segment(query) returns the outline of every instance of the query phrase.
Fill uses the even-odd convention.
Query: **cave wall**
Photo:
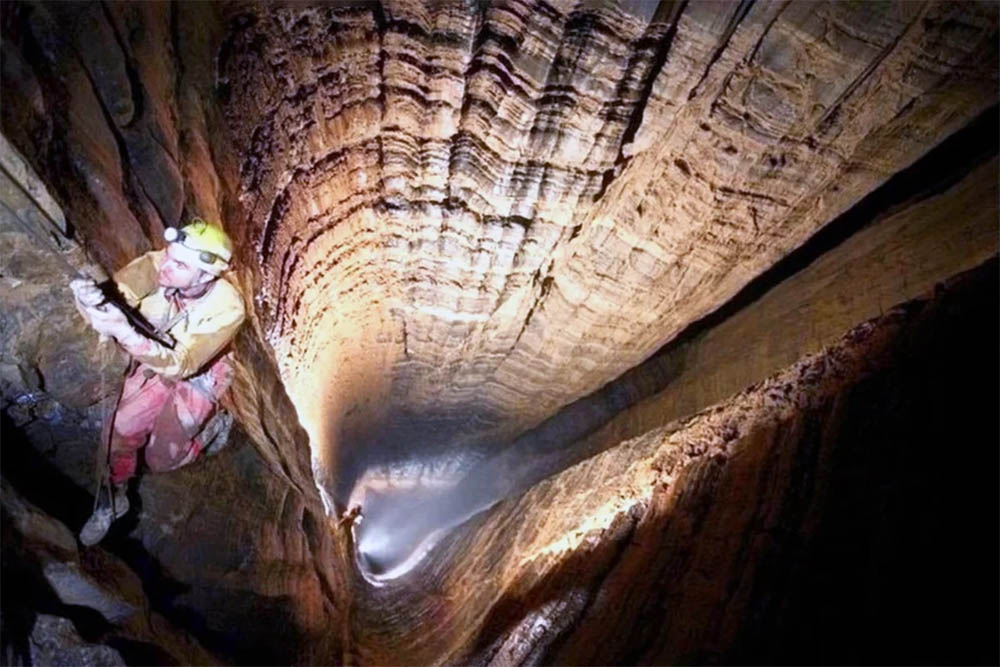
[[[378,435],[394,422],[410,435],[410,450],[433,449],[451,421],[489,450],[643,360],[691,322],[717,308],[744,285],[894,173],[996,102],[996,11],[987,5],[934,3],[503,3],[476,11],[459,4],[388,2],[375,6],[284,5],[263,11],[256,4],[232,5],[219,63],[228,121],[241,147],[239,193],[254,227],[255,260],[262,266],[261,317],[316,457],[332,478],[351,478],[353,458],[407,457]]]
[[[804,245],[743,288],[740,294],[715,313],[689,325],[683,333],[646,360],[591,394],[576,401],[512,441],[494,455],[475,462],[450,494],[464,499],[441,512],[457,521],[607,448],[730,397],[739,390],[836,341],[844,331],[896,304],[922,295],[935,284],[997,255],[997,107],[993,108],[865,198]],[[378,489],[378,476],[372,473],[351,502],[371,499],[367,489]],[[400,536],[413,532],[415,520],[401,515],[392,529]]]
[[[853,202],[996,101],[995,12],[989,5],[935,3],[886,5],[794,4],[508,5],[479,11],[457,4],[431,8],[403,2],[370,7],[285,5],[266,12],[255,4],[100,6],[12,4],[4,16],[5,85],[19,103],[4,105],[4,131],[69,210],[73,229],[108,270],[158,241],[161,228],[195,212],[225,220],[240,242],[239,282],[253,298],[237,411],[265,459],[307,494],[310,477],[343,504],[357,467],[338,472],[340,459],[393,458],[421,449],[493,448],[633,366],[801,243]],[[306,455],[304,433],[258,417],[275,379],[256,380],[250,367],[271,367],[269,344],[275,345],[277,370],[312,444]],[[301,444],[285,453],[273,443],[287,437]],[[400,454],[399,432],[416,434]]]
[[[117,647],[129,662],[201,664],[262,659],[275,663],[328,662],[339,656],[339,613],[346,599],[333,600],[338,547],[313,481],[306,435],[295,418],[268,347],[254,331],[253,298],[246,299],[251,320],[234,343],[239,373],[226,405],[238,418],[228,449],[196,466],[165,477],[147,476],[133,488],[134,518],[116,529],[100,548],[78,551],[73,536],[89,515],[100,423],[114,398],[126,359],[86,327],[73,308],[65,263],[89,275],[104,277],[143,250],[161,246],[162,229],[196,215],[221,220],[235,236],[241,229],[234,221],[238,205],[228,184],[236,153],[215,102],[214,52],[222,22],[213,5],[197,3],[83,4],[59,3],[5,3],[2,12],[4,174],[0,174],[0,278],[3,282],[0,352],[3,422],[5,499],[22,497],[68,535],[58,546],[59,561],[93,584],[94,595],[130,599],[132,614],[113,623],[89,623],[86,605],[65,603],[44,576],[5,600],[5,618],[35,618],[30,600],[53,600],[44,611],[85,628],[85,639]],[[5,507],[4,529],[12,544],[28,543],[25,553],[5,551],[4,580],[43,567],[34,552],[44,551]],[[255,265],[245,261],[231,278],[252,296]]]
[[[404,645],[418,663],[430,655],[446,655],[448,661],[501,664],[619,664],[988,663],[996,659],[996,524],[997,262],[995,258],[971,272],[851,330],[836,343],[697,415],[659,427],[560,473],[499,506],[447,546],[464,567],[430,566],[422,572],[423,591],[389,599],[395,629],[356,649],[365,661],[382,662]],[[426,636],[417,617],[438,619],[452,634]]]
[[[706,418],[716,438],[698,463],[684,471],[673,485],[652,488],[652,499],[611,567],[603,573],[599,591],[571,631],[553,643],[548,660],[555,663],[639,661],[645,663],[988,663],[996,659],[996,539],[986,527],[997,523],[996,485],[990,474],[998,462],[996,406],[997,376],[997,263],[995,258],[973,272],[934,289],[933,298],[909,303],[847,334],[842,342],[737,397],[736,406],[755,392],[771,395],[763,400],[779,404],[789,396],[780,382],[794,379],[797,390],[830,382],[853,345],[863,348],[861,376],[832,391],[818,391],[793,413],[745,429],[734,423],[731,405]],[[953,456],[971,462],[967,477],[943,462]],[[623,599],[635,600],[633,627],[618,610]]]
[[[868,206],[837,222],[849,227],[847,239],[824,240],[785,261],[794,268],[782,268],[779,274],[748,288],[739,303],[727,304],[727,313],[716,314],[622,378],[622,383],[642,398],[633,407],[616,411],[612,420],[573,444],[581,452],[595,452],[715,403],[805,356],[831,344],[853,325],[879,315],[892,306],[924,294],[939,282],[972,268],[997,255],[998,184],[1000,176],[994,150],[998,142],[989,130],[984,136],[974,132],[949,149],[960,164],[952,170],[942,154],[931,154],[915,168],[930,179],[945,178],[927,189],[899,183],[905,201],[881,210],[872,220]],[[982,163],[967,152],[973,142],[986,149]],[[981,119],[990,127],[996,128],[995,112]],[[949,186],[946,182],[966,170],[964,177]],[[935,172],[939,165],[948,171]]]

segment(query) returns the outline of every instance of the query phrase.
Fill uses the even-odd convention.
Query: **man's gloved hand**
[[[79,309],[93,328],[100,336],[101,342],[113,337],[132,353],[137,346],[141,347],[149,341],[134,329],[120,308],[112,303],[107,302],[103,293],[94,281],[86,279],[77,279],[70,282],[70,287],[73,293]]]
[[[105,299],[104,295],[93,280],[83,279],[77,279],[70,282],[69,286],[72,291],[77,302],[84,308],[90,309],[100,305]]]
[[[92,327],[101,335],[113,337],[121,341],[134,338],[137,334],[130,325],[123,312],[117,307],[111,304],[100,307],[96,306],[87,308],[87,314],[90,319]]]

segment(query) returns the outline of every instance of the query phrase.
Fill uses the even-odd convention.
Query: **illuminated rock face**
[[[995,593],[981,590],[980,581],[995,583],[996,545],[977,547],[979,517],[965,516],[962,507],[982,508],[991,521],[999,512],[987,500],[996,490],[988,474],[976,470],[968,483],[951,483],[934,458],[943,441],[966,443],[984,462],[997,463],[994,397],[997,325],[996,261],[938,291],[937,298],[917,300],[853,329],[830,346],[699,414],[649,431],[546,480],[481,517],[416,572],[420,592],[404,584],[378,591],[355,611],[356,651],[365,662],[382,663],[403,652],[413,660],[507,664],[711,664],[855,662],[880,654],[887,661],[907,655],[990,654],[996,648],[981,640],[993,634]],[[941,577],[931,573],[949,560],[952,541],[969,557],[968,566]],[[944,618],[931,611],[938,605],[963,608],[958,618]],[[393,630],[366,634],[387,618]],[[428,634],[428,618],[448,632]]]
[[[917,502],[933,485],[934,440],[949,437],[943,422],[967,405],[986,415],[991,394],[951,389],[995,337],[995,272],[991,264],[942,294],[842,336],[849,329],[996,255],[996,159],[997,68],[997,7],[964,3],[491,3],[390,2],[353,8],[337,4],[11,5],[3,20],[3,132],[48,187],[93,257],[111,269],[158,242],[161,229],[194,214],[223,220],[238,242],[239,280],[252,316],[235,344],[239,369],[230,404],[241,425],[232,447],[196,466],[143,481],[141,519],[88,556],[60,538],[57,558],[100,582],[102,594],[159,615],[150,628],[133,619],[100,631],[100,638],[139,663],[153,647],[177,661],[292,662],[810,662],[815,641],[858,632],[848,593],[825,589],[837,623],[818,625],[808,591],[837,581],[843,591],[880,599],[863,613],[888,613],[920,600],[881,601],[891,587],[851,588],[852,575],[904,584],[862,568],[870,557],[901,561],[912,547],[943,556],[920,538],[880,541],[870,535],[887,530],[897,537],[923,517],[941,523],[991,481],[980,480],[914,518],[891,502]],[[3,473],[45,515],[76,529],[83,520],[102,384],[97,347],[68,304],[56,262],[2,217],[2,242],[4,434],[35,446]],[[862,231],[828,252],[731,318],[642,362],[861,201]],[[959,153],[920,168],[953,171],[868,200],[873,190],[977,118]],[[54,548],[26,526],[8,526],[26,579]],[[853,654],[826,650],[813,661],[871,662],[904,634],[903,621]],[[996,609],[965,629],[970,662],[992,661],[978,652]],[[962,442],[995,442],[995,426],[971,418]],[[352,534],[331,515],[356,500],[365,517]],[[982,554],[968,576],[995,571],[995,552],[970,542],[964,551]],[[47,464],[59,502],[34,492],[39,460]],[[921,467],[887,465],[917,436]],[[941,610],[961,599],[939,586],[932,591]],[[5,508],[28,506],[5,484]],[[942,645],[930,643],[909,661],[926,661]],[[881,440],[865,430],[883,420]],[[938,339],[953,356],[933,354]]]
[[[239,189],[256,261],[261,264],[260,316],[318,460],[337,479],[337,457],[405,457],[420,448],[448,448],[441,438],[490,449],[632,367],[806,239],[863,195],[994,102],[993,9],[936,4],[636,3],[617,8],[586,4],[514,2],[475,12],[459,5],[393,1],[375,10],[323,6],[233,10],[219,63],[229,127],[242,148]],[[403,425],[385,436],[386,423]]]

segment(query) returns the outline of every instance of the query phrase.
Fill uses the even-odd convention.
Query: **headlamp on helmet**
[[[179,229],[170,226],[164,230],[164,238],[168,243],[175,244],[177,248],[189,261],[208,273],[218,276],[228,268],[232,255],[232,242],[220,226],[209,223],[196,217],[192,222]]]

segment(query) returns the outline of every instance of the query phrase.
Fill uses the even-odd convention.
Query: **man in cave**
[[[129,307],[136,309],[156,330],[142,334],[92,280],[75,280],[70,284],[80,313],[100,335],[113,338],[132,358],[117,406],[104,425],[102,441],[108,449],[101,463],[103,481],[95,500],[94,512],[80,532],[80,541],[88,547],[101,541],[114,521],[128,512],[127,483],[136,473],[139,450],[145,446],[144,457],[147,467],[156,472],[173,470],[196,459],[207,442],[206,428],[234,374],[226,349],[244,320],[244,306],[237,289],[221,275],[228,269],[232,256],[232,242],[220,227],[197,218],[181,229],[169,228],[165,231],[166,249],[145,253],[114,274],[115,285]]]

